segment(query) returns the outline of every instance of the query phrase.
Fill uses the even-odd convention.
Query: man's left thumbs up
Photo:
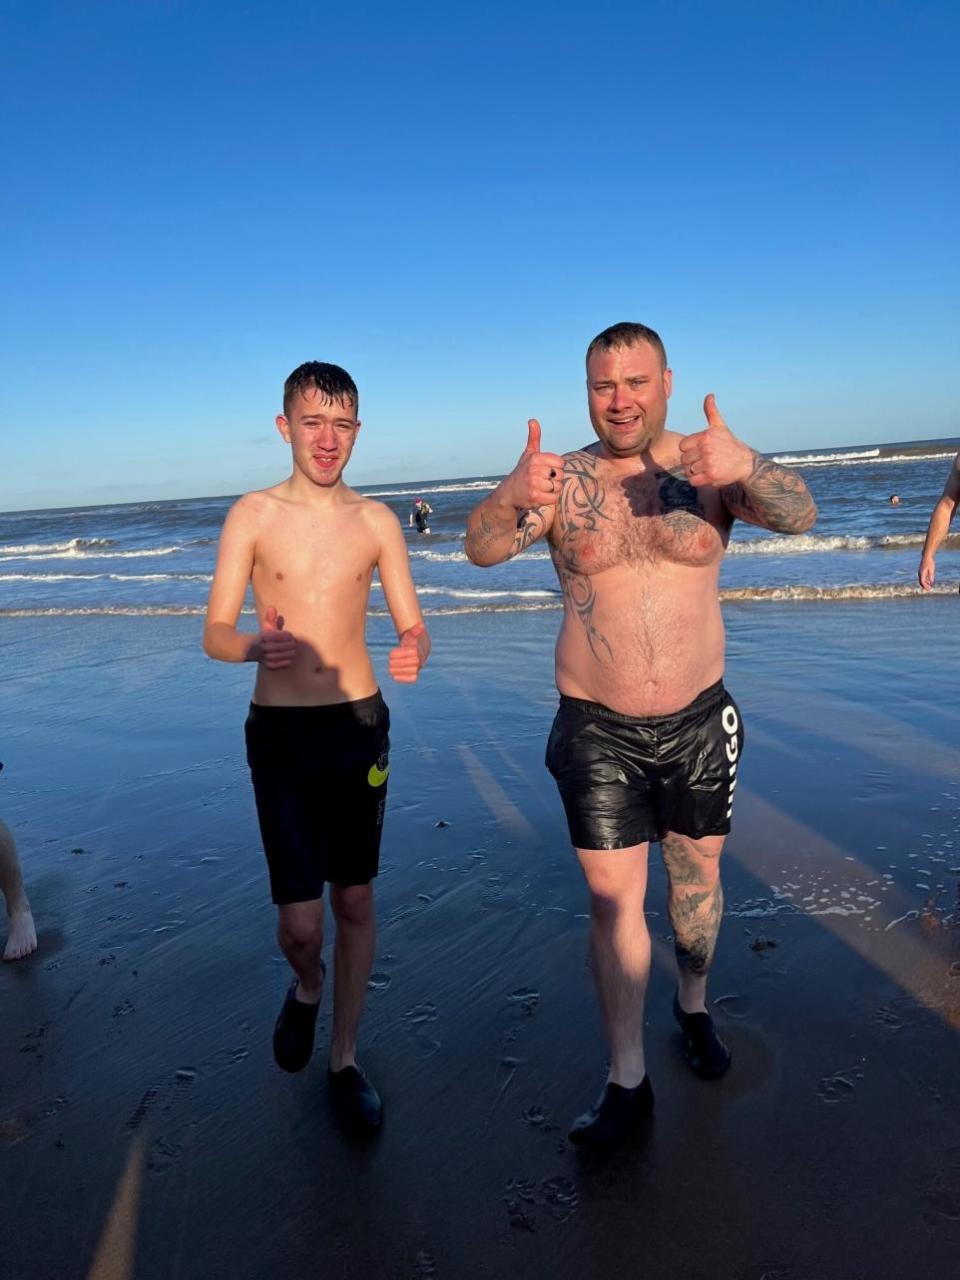
[[[682,466],[689,481],[695,487],[713,486],[720,487],[747,480],[753,471],[755,454],[752,449],[734,436],[717,408],[715,397],[712,393],[706,396],[703,406],[708,426],[704,431],[682,438],[679,446]]]

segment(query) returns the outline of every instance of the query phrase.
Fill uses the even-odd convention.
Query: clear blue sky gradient
[[[0,509],[238,492],[283,478],[289,458],[272,425],[285,375],[305,358],[341,362],[360,384],[363,426],[348,476],[355,484],[500,472],[513,465],[532,415],[543,421],[544,447],[564,451],[590,438],[583,387],[583,347],[607,323],[636,318],[662,332],[676,379],[670,424],[700,430],[703,394],[713,390],[733,430],[762,451],[960,434],[955,388],[960,323],[957,255],[960,17],[954,3],[527,3],[364,5],[186,2],[58,4],[26,0],[0,10],[0,127],[6,195],[0,215],[5,303],[0,320]]]

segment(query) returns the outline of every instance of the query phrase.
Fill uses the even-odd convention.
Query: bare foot
[[[11,913],[9,917],[9,926],[7,942],[3,954],[3,960],[8,961],[20,959],[34,952],[38,946],[34,920],[30,908],[26,906]]]

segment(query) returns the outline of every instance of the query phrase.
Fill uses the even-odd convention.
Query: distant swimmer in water
[[[8,933],[2,959],[11,961],[25,957],[37,949],[37,938],[33,916],[23,885],[21,868],[13,836],[6,824],[0,819],[0,888],[5,900],[8,919]]]
[[[934,584],[936,576],[936,556],[940,547],[947,535],[960,498],[960,453],[958,453],[953,462],[941,496],[931,515],[918,569],[918,581],[923,591],[929,591]]]
[[[500,565],[542,538],[547,543],[559,577],[565,607],[555,656],[560,702],[546,749],[546,763],[558,786],[572,841],[590,892],[592,970],[611,1048],[608,1080],[595,1105],[573,1123],[569,1139],[580,1146],[611,1147],[643,1125],[655,1102],[644,1058],[644,1000],[651,964],[651,942],[645,915],[649,844],[659,841],[668,877],[668,907],[678,971],[673,1003],[689,1067],[703,1079],[724,1075],[731,1061],[707,1007],[707,983],[723,913],[720,860],[732,813],[744,735],[740,712],[723,684],[724,632],[717,586],[719,570],[735,519],[781,534],[803,534],[814,525],[817,509],[800,475],[763,457],[729,431],[711,394],[704,402],[705,430],[686,436],[665,428],[672,380],[661,338],[646,326],[622,322],[600,333],[588,346],[586,365],[589,416],[597,439],[564,455],[541,451],[541,425],[530,419],[527,441],[516,467],[468,517],[465,551],[477,566]]]
[[[901,505],[901,500],[898,494],[894,494],[890,496],[889,501],[890,505],[895,506]]]
[[[431,532],[429,525],[429,517],[434,512],[424,498],[417,498],[410,514],[410,524],[415,525],[419,534],[427,534]]]
[[[301,1071],[310,1060],[324,980],[324,888],[327,884],[336,927],[333,1015],[328,1078],[337,1114],[345,1129],[370,1135],[381,1126],[381,1098],[356,1061],[357,1035],[375,951],[373,880],[377,874],[389,770],[390,719],[364,638],[372,576],[377,572],[398,637],[387,664],[394,681],[415,683],[430,653],[430,644],[413,585],[403,530],[390,508],[349,488],[341,479],[360,429],[357,386],[343,368],[309,361],[287,378],[277,429],[292,451],[292,474],[274,487],[245,495],[230,509],[223,528],[204,630],[204,649],[215,660],[257,663],[255,686],[245,728],[247,753],[274,903],[278,909],[278,941],[295,975],[275,1025],[273,1047],[276,1063],[287,1072]],[[236,629],[247,589],[252,585],[260,630],[252,635]]]

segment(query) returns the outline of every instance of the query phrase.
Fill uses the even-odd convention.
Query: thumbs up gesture
[[[284,629],[284,617],[278,616],[277,609],[273,606],[269,606],[266,611],[262,628],[256,643],[258,661],[269,670],[276,670],[291,667],[296,649],[296,641],[293,635]]]
[[[425,663],[430,651],[430,641],[425,625],[421,621],[402,633],[398,645],[389,652],[388,667],[391,676],[395,681],[403,683],[412,683],[416,681],[420,670]]]
[[[541,451],[541,428],[538,420],[529,420],[527,442],[518,462],[508,477],[500,485],[500,496],[504,502],[521,510],[557,504],[561,489],[565,462],[560,455]]]
[[[679,446],[682,466],[691,485],[696,487],[711,486],[720,487],[747,480],[753,472],[755,452],[732,434],[717,408],[714,394],[708,394],[704,402],[704,411],[708,424],[706,430],[683,438]]]

